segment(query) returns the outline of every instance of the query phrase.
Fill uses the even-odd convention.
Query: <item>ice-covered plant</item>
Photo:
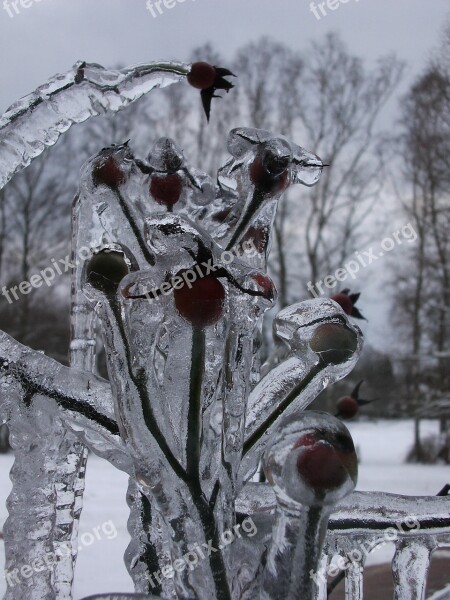
[[[146,159],[136,159],[127,144],[104,149],[85,164],[73,210],[73,252],[77,265],[73,272],[71,367],[67,368],[0,333],[0,412],[10,427],[15,459],[5,536],[8,573],[51,552],[57,558],[52,567],[8,586],[7,600],[70,598],[77,544],[77,522],[81,513],[86,447],[128,474],[131,541],[125,559],[140,598],[220,600],[268,598],[313,598],[314,586],[308,570],[317,568],[329,516],[335,503],[353,489],[356,478],[356,459],[350,435],[339,419],[320,413],[303,412],[322,389],[351,372],[363,343],[360,331],[333,300],[310,300],[283,309],[274,320],[274,335],[285,343],[288,352],[282,362],[260,379],[260,353],[263,313],[275,303],[276,289],[266,272],[272,227],[281,195],[293,184],[315,185],[324,166],[318,157],[282,137],[259,129],[233,129],[228,138],[229,161],[219,170],[216,181],[190,165],[173,140],[158,139]],[[229,71],[203,63],[142,65],[114,73],[82,62],[70,73],[55,78],[10,109],[0,121],[0,177],[3,185],[72,125],[102,112],[118,110],[152,89],[185,79],[200,91],[207,116],[216,90],[230,90]],[[278,505],[272,532],[258,526],[257,505],[273,486]],[[95,341],[98,324],[106,352],[109,382],[95,375]],[[252,482],[265,452],[264,464],[269,483],[256,487]]]

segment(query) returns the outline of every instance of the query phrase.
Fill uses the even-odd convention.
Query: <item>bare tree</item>
[[[68,254],[70,225],[66,185],[67,181],[62,169],[62,160],[59,165],[54,165],[54,156],[47,154],[37,160],[10,183],[4,189],[4,217],[8,232],[8,245],[4,253],[4,267],[2,271],[2,284],[13,291],[1,298],[3,318],[8,319],[8,329],[15,328],[12,333],[21,341],[28,343],[37,337],[36,329],[40,329],[41,322],[33,318],[33,307],[36,308],[37,289],[21,293],[18,287],[21,282],[29,282],[33,274],[50,265],[51,258],[62,258]],[[58,150],[60,160],[63,151],[61,146]]]
[[[360,59],[351,55],[337,35],[329,33],[323,43],[313,43],[306,59],[303,76],[298,83],[303,91],[298,94],[298,111],[307,142],[330,166],[324,173],[320,182],[309,195],[309,208],[304,233],[311,280],[315,281],[322,275],[327,274],[339,267],[354,248],[362,227],[380,195],[383,183],[383,153],[378,150],[383,135],[377,128],[380,114],[400,81],[403,66],[393,55],[379,59],[377,67],[372,71],[367,70]]]
[[[264,39],[248,45],[237,54],[236,67],[241,79],[239,87],[239,105],[243,118],[253,126],[280,132],[320,155],[330,166],[323,174],[321,183],[311,190],[294,190],[283,200],[274,229],[276,248],[271,265],[278,282],[280,306],[286,306],[297,292],[301,279],[308,276],[314,281],[336,269],[355,247],[370,211],[375,207],[382,188],[384,155],[380,148],[382,136],[377,127],[380,114],[394,91],[401,77],[403,66],[392,56],[380,59],[374,71],[368,71],[357,57],[351,55],[337,35],[331,34],[319,43],[314,43],[306,54],[293,53],[283,45]]]
[[[400,150],[406,187],[396,188],[405,212],[416,228],[418,239],[408,272],[415,275],[406,277],[401,273],[396,273],[399,283],[396,296],[396,320],[407,340],[407,378],[412,408],[423,411],[425,402],[448,401],[449,385],[449,363],[450,355],[448,343],[450,320],[448,301],[450,294],[450,244],[448,236],[450,221],[450,69],[448,62],[434,60],[414,84],[402,102],[403,112],[401,123]],[[416,418],[415,458],[421,461],[422,455],[419,432],[419,418]],[[446,38],[443,46],[450,49],[450,37]],[[445,418],[441,429],[446,430]],[[423,373],[427,373],[425,385]],[[447,447],[447,461],[450,457]]]

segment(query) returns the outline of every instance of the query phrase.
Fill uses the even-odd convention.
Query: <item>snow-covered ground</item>
[[[127,477],[93,455],[89,460],[85,498],[85,507],[82,514],[80,544],[81,548],[77,565],[74,599],[78,600],[93,593],[127,591],[132,591],[132,586],[123,563],[123,554],[129,540],[126,528],[128,512],[125,500]],[[435,495],[446,483],[450,483],[450,468],[446,466],[410,465],[404,464],[404,458],[413,441],[413,422],[409,420],[401,421],[377,421],[357,422],[348,424],[360,457],[358,490],[376,490],[411,495]],[[0,525],[6,518],[5,500],[11,489],[8,474],[13,462],[12,455],[0,456]],[[386,547],[374,552],[370,557],[369,564],[388,562],[392,555],[392,548]],[[423,435],[438,431],[438,422],[427,421],[422,424]],[[3,574],[3,547],[0,541],[0,573]],[[5,580],[0,576],[0,596],[4,593]]]

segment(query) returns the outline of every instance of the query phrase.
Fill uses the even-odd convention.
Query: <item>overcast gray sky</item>
[[[326,16],[317,19],[310,9],[310,0],[173,0],[165,0],[175,6],[155,18],[146,7],[147,0],[16,0],[19,15],[12,6],[13,0],[8,0],[12,18],[0,0],[0,47],[1,57],[0,112],[54,74],[66,71],[79,59],[100,63],[106,66],[127,65],[160,59],[187,60],[194,47],[211,41],[226,59],[231,57],[237,48],[266,34],[296,49],[303,49],[311,39],[319,39],[331,30],[338,30],[352,52],[370,61],[392,50],[409,65],[403,85],[397,95],[402,93],[413,77],[421,71],[438,42],[443,23],[450,12],[449,0],[345,0],[327,0],[333,5],[341,5],[332,12],[325,3]],[[386,322],[380,316],[382,286],[377,283],[380,269],[365,272],[365,288],[369,288],[364,305],[365,314],[379,323]],[[381,326],[371,330],[371,343],[383,348],[387,331]],[[395,115],[397,99],[393,99],[383,124]],[[400,260],[401,250],[390,259]],[[372,240],[368,231],[368,246]],[[30,6],[24,9],[19,2]],[[356,287],[363,282],[353,282]]]
[[[146,6],[146,0],[16,0],[19,14],[10,6],[11,18],[0,0],[0,34],[1,66],[0,111],[57,72],[65,72],[78,58],[112,67],[118,63],[130,64],[163,58],[186,59],[194,46],[211,40],[225,57],[232,55],[235,49],[247,42],[267,34],[296,48],[302,48],[311,39],[317,39],[330,30],[339,30],[352,51],[370,60],[393,50],[410,64],[410,77],[426,62],[429,52],[436,44],[443,21],[450,10],[449,0],[347,0],[332,11],[325,6],[327,14],[318,20],[310,10],[310,0],[183,0],[166,0],[173,8],[163,8],[164,13],[154,18]],[[328,0],[336,5],[342,0]],[[24,9],[19,2],[30,6]]]

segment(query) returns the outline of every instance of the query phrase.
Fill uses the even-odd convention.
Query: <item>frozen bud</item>
[[[257,290],[262,292],[264,298],[272,303],[274,301],[277,295],[277,291],[275,286],[272,280],[266,275],[260,272],[256,272],[250,275],[251,280],[255,282]]]
[[[169,138],[160,138],[154,145],[149,155],[148,159],[150,168],[159,173],[174,174],[184,166],[185,159],[182,151],[174,141]]]
[[[326,323],[317,327],[312,337],[310,343],[310,348],[319,355],[322,361],[327,364],[339,364],[349,360],[356,351],[358,346],[358,338],[354,331],[345,325],[338,323]]]
[[[362,343],[362,335],[360,330],[356,325],[352,324],[338,305],[329,299],[315,299],[302,302],[283,309],[276,317],[273,324],[274,336],[284,341],[291,350],[303,353],[312,351],[318,355],[323,364],[342,364],[357,356]]]
[[[104,293],[115,293],[121,281],[129,272],[130,263],[126,259],[123,253],[116,251],[103,250],[93,256],[86,266],[85,275],[86,282],[96,289]]]
[[[249,128],[235,128],[228,134],[227,148],[229,153],[234,157],[241,160],[247,153],[253,150],[257,150],[258,146],[270,141],[273,137],[272,133],[265,130]]]
[[[112,189],[116,189],[125,183],[127,178],[127,174],[132,160],[132,154],[127,144],[119,146],[112,146],[103,150],[93,159],[92,166],[92,180],[95,186],[99,186],[103,185]]]
[[[109,157],[96,166],[93,171],[93,180],[96,185],[105,185],[111,188],[116,188],[125,182],[125,174],[117,162],[113,157]]]
[[[288,143],[280,138],[271,140],[260,147],[256,156],[250,168],[250,178],[255,187],[267,193],[279,192],[285,189],[289,183],[288,169],[291,159],[291,151]]]
[[[295,414],[286,419],[275,434],[265,453],[264,468],[268,480],[282,504],[300,504],[308,506],[334,504],[353,491],[357,480],[357,456],[350,433],[340,420],[326,413],[310,411]]]

